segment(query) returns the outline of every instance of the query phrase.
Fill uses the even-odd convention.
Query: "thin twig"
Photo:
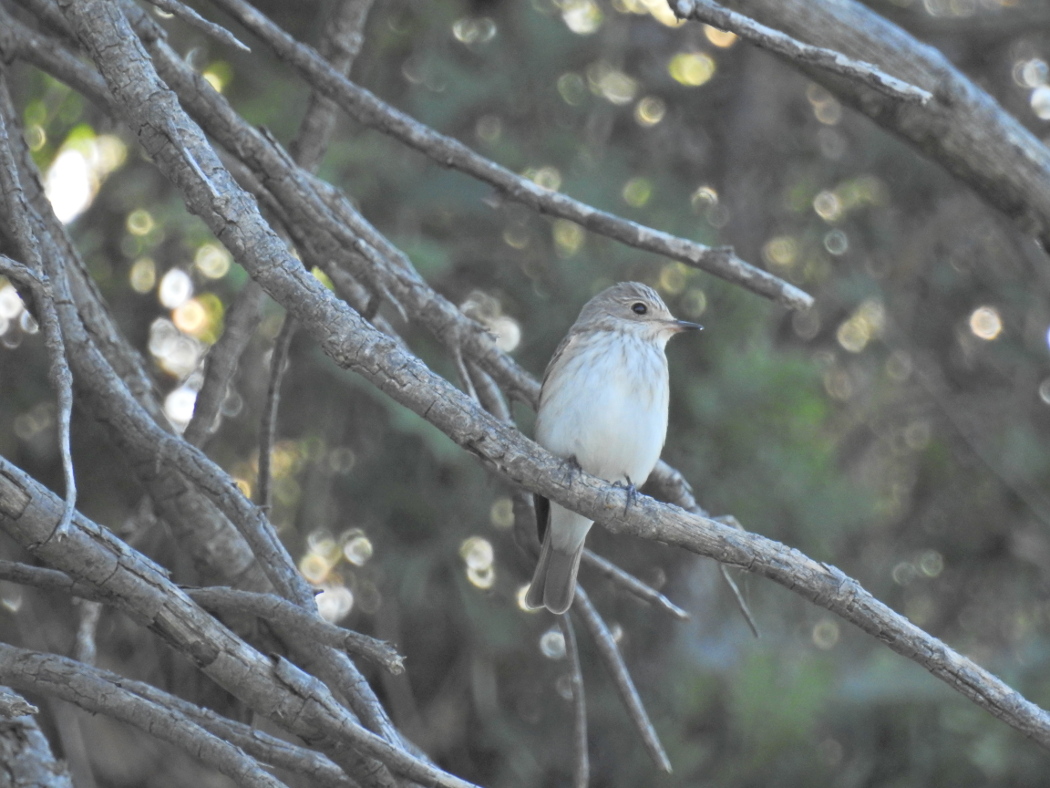
[[[272,468],[271,455],[275,443],[281,384],[289,362],[289,349],[297,327],[294,317],[287,313],[274,343],[271,358],[269,383],[260,426],[259,445],[257,502],[264,511],[270,512],[272,507]]]
[[[318,46],[319,53],[339,73],[349,77],[364,40],[364,28],[374,0],[341,0],[334,8],[325,26],[325,32]],[[326,151],[333,132],[338,108],[335,103],[317,92],[313,92],[296,137],[289,146],[292,157],[301,168],[315,173]]]
[[[807,44],[734,11],[725,8],[710,0],[677,0],[673,4],[674,13],[681,19],[691,18],[733,33],[757,45],[803,65],[814,66],[857,81],[901,102],[925,104],[933,99],[932,93],[888,74],[873,64],[856,60],[834,50]]]
[[[245,52],[251,52],[250,48],[238,39],[235,35],[225,28],[200,16],[197,12],[177,0],[145,0],[160,9],[178,18],[190,26],[226,45],[232,46]]]
[[[572,691],[573,717],[573,747],[574,755],[573,778],[573,788],[587,788],[589,781],[589,769],[587,719],[587,711],[581,663],[576,635],[570,617],[562,614],[557,619],[565,640],[565,647],[569,662]]]
[[[598,612],[583,589],[577,586],[576,596],[572,609],[579,617],[596,645],[599,655],[609,671],[630,718],[641,736],[645,748],[656,765],[664,771],[670,773],[672,769],[669,759],[649,718],[614,638]]]
[[[298,638],[303,641],[320,643],[358,655],[396,675],[404,671],[403,658],[392,646],[384,641],[343,628],[306,614],[303,609],[275,595],[247,592],[229,588],[209,587],[186,589],[187,594],[195,601],[209,611],[219,613],[245,613],[263,618],[288,638]]]
[[[18,158],[12,145],[12,132],[22,139],[16,116],[8,113],[12,106],[7,88],[6,69],[0,67],[0,174],[0,191],[7,206],[6,216],[10,224],[9,229],[20,252],[30,265],[21,267],[7,257],[7,267],[12,277],[21,276],[20,284],[32,293],[39,321],[43,329],[49,360],[49,379],[56,392],[59,448],[65,485],[65,511],[54,533],[61,537],[67,533],[77,503],[77,489],[71,453],[71,424],[73,401],[73,377],[69,366],[52,284],[44,278],[59,262],[43,260],[38,250],[38,236],[44,232],[41,221],[26,197],[18,170]],[[33,271],[39,276],[30,276]]]
[[[74,659],[82,663],[93,666],[97,655],[96,638],[97,627],[101,616],[102,607],[101,603],[89,600],[81,600],[78,606],[78,623],[73,655]]]
[[[464,360],[462,349],[459,345],[453,347],[452,352],[454,363],[465,392],[472,400],[481,404],[479,396],[477,392],[471,375]]]
[[[681,472],[661,460],[657,464],[645,485],[646,490],[659,500],[674,504],[691,513],[707,518],[712,516],[700,506],[695,498],[691,487]],[[737,584],[723,564],[719,564],[721,577],[729,589],[738,609],[756,638],[760,636],[754,617]],[[744,530],[742,525],[731,515],[711,518],[740,530]]]
[[[291,37],[244,0],[214,0],[217,4],[265,41],[279,57],[289,62],[312,87],[335,101],[359,122],[376,129],[419,151],[444,166],[459,170],[493,186],[502,194],[535,210],[575,222],[588,229],[632,246],[666,256],[706,271],[792,308],[805,309],[812,304],[813,298],[793,285],[736,257],[729,248],[712,248],[626,220],[547,189],[479,155],[457,140],[438,133],[378,99],[375,95],[351,82],[336,71],[314,50]]]
[[[50,283],[44,275],[36,273],[27,267],[0,254],[0,272],[32,293],[35,311],[43,330],[49,359],[49,376],[57,396],[57,416],[59,448],[65,484],[65,508],[62,518],[55,530],[55,535],[64,535],[68,530],[76,509],[77,491],[71,453],[71,423],[73,400],[73,377],[66,358],[64,343]],[[6,157],[7,148],[2,113],[0,115],[0,162]],[[6,169],[6,164],[0,164],[1,168]]]
[[[230,383],[237,370],[239,361],[261,321],[264,296],[262,289],[253,280],[249,280],[236,296],[232,305],[227,311],[223,333],[208,352],[205,361],[204,380],[196,399],[193,416],[183,434],[183,438],[193,445],[200,447],[213,431],[222,405],[228,393]]]
[[[583,563],[589,566],[631,594],[646,602],[654,605],[681,620],[687,620],[691,617],[688,612],[680,608],[658,591],[601,556],[585,548],[583,555]]]

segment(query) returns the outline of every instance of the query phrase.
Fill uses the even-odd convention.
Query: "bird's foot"
[[[582,468],[579,463],[576,455],[571,455],[564,460],[568,466],[568,471],[567,476],[569,485],[571,486],[582,471]]]
[[[626,497],[623,515],[626,515],[631,505],[636,501],[639,491],[629,477],[625,477],[626,482],[617,481],[613,484],[626,490]]]

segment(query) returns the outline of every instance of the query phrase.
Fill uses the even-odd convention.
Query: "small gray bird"
[[[681,331],[702,329],[700,325],[674,319],[656,290],[636,282],[624,282],[608,288],[588,301],[549,362],[542,385],[536,425],[536,441],[552,453],[576,463],[582,470],[606,480],[626,484],[631,493],[648,478],[660,455],[665,441],[668,419],[669,385],[665,347],[670,338]],[[555,614],[563,614],[574,598],[577,570],[592,521],[539,495],[535,497],[541,553],[525,602],[531,608],[545,607]]]

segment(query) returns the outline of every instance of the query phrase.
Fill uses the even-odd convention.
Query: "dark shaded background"
[[[703,507],[845,570],[884,602],[1002,677],[1037,704],[1050,706],[1050,508],[1048,504],[1050,400],[1046,255],[956,181],[777,59],[696,25],[668,28],[639,2],[387,2],[374,9],[354,77],[379,96],[502,164],[603,209],[709,244],[724,244],[811,292],[818,304],[796,315],[711,277],[501,202],[485,187],[344,120],[320,173],[353,195],[369,219],[407,253],[435,289],[520,338],[513,355],[537,376],[585,299],[614,280],[637,279],[658,287],[676,314],[705,323],[706,332],[671,344],[672,424],[664,457],[687,475]],[[489,786],[562,786],[569,779],[571,709],[562,695],[566,662],[545,657],[539,645],[554,619],[521,611],[516,598],[531,569],[509,531],[509,491],[434,429],[330,362],[304,338],[295,342],[281,407],[275,518],[295,556],[329,588],[350,588],[355,602],[342,624],[390,639],[408,656],[406,677],[373,676],[397,723],[444,767]],[[622,630],[621,646],[676,770],[670,777],[654,772],[586,638],[582,638],[595,785],[843,786],[1038,785],[1045,781],[1047,754],[870,637],[771,583],[740,577],[762,633],[754,640],[710,561],[595,529],[590,544],[692,611],[690,623],[675,623],[583,572],[599,609]],[[157,283],[173,268],[190,274],[203,317],[190,332],[205,346],[221,331],[222,312],[246,278],[238,268],[212,280],[193,261],[210,236],[112,120],[59,84],[23,67],[15,91],[40,165],[47,166],[65,146],[90,152],[94,135],[116,135],[129,147],[127,161],[110,175],[72,231],[121,325],[145,355],[156,319],[189,322],[130,284],[152,259]],[[939,49],[1039,135],[1050,51],[1050,11],[1034,0],[873,0],[867,3]],[[16,315],[0,339],[0,453],[62,490],[42,339],[20,328]],[[286,143],[294,134],[309,92],[261,46],[237,55],[169,20],[172,42],[194,65],[220,78],[235,107]],[[160,524],[142,515],[139,491],[101,430],[82,417],[73,423],[81,508],[193,583],[192,570]],[[184,757],[114,723],[54,705],[46,709],[59,753],[56,721],[79,720],[99,786],[226,784]],[[280,310],[271,304],[208,453],[253,486],[257,424]],[[106,610],[99,633],[100,664],[236,713],[236,705],[118,614]],[[24,646],[69,653],[75,617],[66,601],[4,584],[0,636]],[[259,2],[260,7],[301,39],[316,41],[328,4]],[[455,369],[430,338],[390,315],[417,353],[450,378]],[[167,393],[188,383],[162,352],[153,354],[159,386]],[[339,549],[348,542],[372,556],[357,567]]]

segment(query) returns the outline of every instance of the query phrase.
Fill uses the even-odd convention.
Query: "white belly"
[[[629,338],[616,344],[613,352],[597,356],[576,350],[559,369],[553,369],[543,389],[536,427],[537,442],[559,457],[574,456],[583,470],[610,481],[630,481],[638,487],[644,482],[659,458],[666,437],[668,406],[668,377],[666,359],[661,347]]]

